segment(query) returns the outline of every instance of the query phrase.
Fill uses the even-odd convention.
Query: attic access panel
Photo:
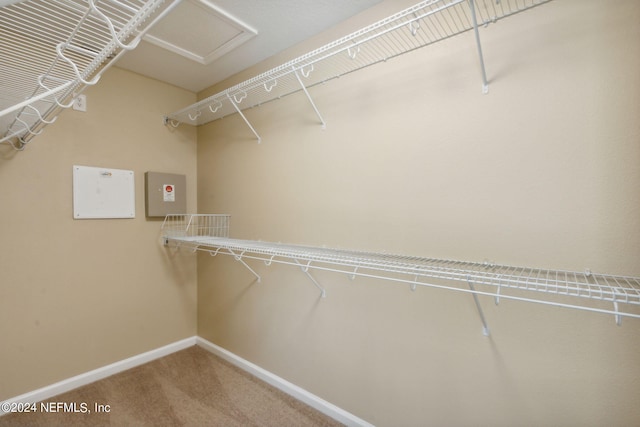
[[[184,0],[175,7],[169,15],[155,25],[143,39],[148,42],[203,65],[208,65],[218,58],[235,49],[257,35],[257,31],[229,13],[207,0]]]

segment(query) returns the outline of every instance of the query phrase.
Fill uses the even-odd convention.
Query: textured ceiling
[[[381,0],[184,0],[148,33],[148,37],[133,51],[126,54],[118,62],[118,66],[192,91],[198,92],[283,50],[317,34],[362,11],[380,2]]]

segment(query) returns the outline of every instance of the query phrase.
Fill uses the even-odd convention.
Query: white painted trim
[[[265,382],[273,386],[298,400],[312,407],[326,415],[348,426],[369,427],[373,427],[373,425],[358,417],[303,389],[268,371],[201,337],[196,337],[196,344]]]
[[[239,32],[221,45],[209,52],[205,55],[201,55],[184,47],[181,47],[169,41],[148,33],[142,38],[150,43],[203,65],[207,65],[229,52],[237,48],[257,35],[258,31],[215,4],[207,0],[187,0],[193,5],[201,8],[203,12],[225,22]]]
[[[0,416],[6,414],[1,409],[5,404],[20,403],[33,403],[48,399],[74,389],[94,382],[173,353],[196,345],[198,338],[194,336],[123,360],[67,379],[19,396],[0,402]]]
[[[218,356],[245,371],[326,415],[348,426],[373,427],[373,425],[338,407],[268,371],[203,338],[194,336],[114,363],[70,378],[30,392],[0,402],[0,408],[5,404],[20,403],[33,403],[45,400],[124,371],[187,348],[196,345]],[[6,413],[0,409],[0,417]]]

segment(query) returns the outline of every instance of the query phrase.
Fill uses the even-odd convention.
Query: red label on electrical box
[[[175,196],[174,185],[169,184],[165,184],[164,186],[163,184],[163,201],[166,202],[175,202]]]

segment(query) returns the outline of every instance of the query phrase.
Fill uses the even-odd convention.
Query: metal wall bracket
[[[261,282],[261,277],[242,259],[244,252],[238,255],[230,249],[227,249],[229,253],[233,256],[235,260],[239,262],[246,268],[256,277],[258,282]]]
[[[472,282],[468,276],[467,278],[467,282],[472,294],[477,309],[483,326],[483,335],[487,336],[491,335],[481,306],[474,286]]]
[[[473,25],[474,33],[476,41],[479,58],[482,77],[482,93],[487,94],[489,90],[482,50],[478,28],[476,13],[474,4],[475,0],[469,0],[469,4]]]
[[[321,297],[324,298],[326,297],[326,292],[325,290],[308,271],[311,264],[311,260],[305,265],[301,264],[297,259],[294,259],[295,263],[299,265],[302,271],[313,283],[321,292]]]
[[[297,69],[293,68],[294,73],[297,79],[300,84],[302,89],[307,97],[313,108],[321,123],[322,127],[322,129],[326,129],[326,124],[323,118],[312,99],[308,91],[299,75]],[[306,75],[303,71],[303,74],[307,78],[310,72],[310,70]]]
[[[259,144],[261,142],[261,138],[238,106],[236,102],[232,96],[228,94],[227,93],[227,97],[229,101],[245,122],[253,133],[257,139]],[[242,101],[243,98],[239,100]]]

